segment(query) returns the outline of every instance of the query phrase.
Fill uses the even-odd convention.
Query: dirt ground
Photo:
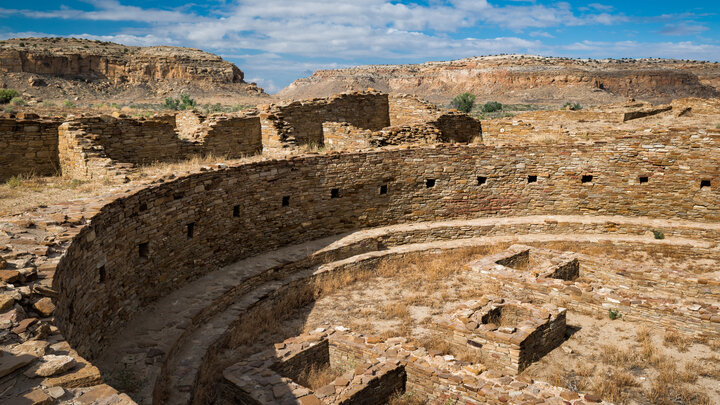
[[[664,331],[651,323],[627,321],[621,317],[612,321],[606,311],[593,314],[585,314],[568,311],[567,322],[569,331],[563,344],[524,371],[529,377],[581,392],[593,393],[606,400],[621,404],[720,404],[720,340],[689,340],[672,331]],[[477,362],[468,352],[456,352],[432,327],[442,313],[455,307],[462,301],[479,298],[485,295],[502,296],[504,289],[502,285],[463,268],[462,262],[476,259],[503,249],[504,245],[489,250],[431,255],[425,259],[406,262],[384,262],[377,270],[379,274],[397,274],[391,277],[375,277],[357,282],[319,300],[301,312],[302,316],[288,322],[305,333],[326,325],[342,325],[360,333],[384,337],[404,336],[427,348],[453,355],[460,360]],[[652,263],[653,252],[638,253]],[[512,296],[521,300],[532,300],[530,296]]]

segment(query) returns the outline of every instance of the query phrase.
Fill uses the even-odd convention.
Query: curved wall
[[[664,138],[627,138],[612,144],[529,146],[508,147],[454,146],[386,150],[352,154],[319,155],[253,163],[193,175],[137,191],[106,205],[76,237],[58,266],[53,285],[58,292],[56,317],[67,339],[83,355],[91,359],[103,349],[107,338],[145,305],[190,280],[225,264],[281,246],[337,234],[353,229],[406,222],[489,216],[554,214],[606,214],[715,221],[719,220],[720,156],[716,139],[677,136]],[[711,187],[700,187],[702,180],[710,181]],[[584,184],[582,177],[591,175],[592,179]],[[648,182],[639,183],[639,177],[648,177]],[[537,176],[537,181],[529,183],[529,176]],[[430,188],[427,179],[436,180]]]

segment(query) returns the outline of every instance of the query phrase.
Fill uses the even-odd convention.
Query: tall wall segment
[[[215,171],[195,174],[126,194],[105,206],[74,239],[57,268],[53,285],[58,294],[56,316],[66,338],[82,354],[92,358],[102,351],[109,337],[146,304],[219,266],[279,247],[361,228],[440,219],[553,214],[562,215],[613,215],[687,219],[712,222],[720,220],[720,156],[710,153],[720,145],[716,136],[627,137],[611,144],[494,147],[453,145],[299,157],[242,164]]]

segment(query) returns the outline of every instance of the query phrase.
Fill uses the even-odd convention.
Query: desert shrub
[[[15,111],[15,109],[11,106],[6,106],[3,111],[6,113],[14,113]]]
[[[17,106],[22,106],[26,105],[26,104],[25,100],[20,97],[15,97],[11,99],[10,104]]]
[[[69,100],[65,100],[64,102],[63,100],[63,107],[68,108],[76,108],[76,104],[73,102]]]
[[[196,106],[196,101],[189,96],[185,94],[181,94],[179,99],[174,98],[170,97],[166,98],[164,105],[166,109],[177,110],[184,110],[189,109]]]
[[[583,107],[578,103],[566,102],[563,107],[563,109],[567,109],[575,111],[582,110]]]
[[[489,113],[499,111],[503,108],[502,104],[496,101],[491,101],[486,103],[485,103],[482,108],[482,112]]]
[[[40,106],[45,107],[54,107],[55,105],[55,103],[51,101],[47,101],[47,100],[40,103]]]
[[[472,110],[475,100],[475,95],[467,92],[458,95],[451,101],[450,106],[458,110],[463,112],[468,113]]]
[[[619,310],[615,309],[609,309],[608,314],[608,315],[611,320],[615,320],[620,318],[622,316]]]
[[[12,99],[18,97],[19,93],[15,90],[11,89],[0,89],[0,104],[5,104],[9,103]]]
[[[717,123],[715,127],[716,129],[720,129],[720,123]]]
[[[665,237],[664,232],[660,230],[654,230],[652,231],[655,239],[664,239]]]

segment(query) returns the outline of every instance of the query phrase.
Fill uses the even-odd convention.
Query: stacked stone
[[[389,125],[388,104],[388,94],[373,91],[340,94],[327,98],[298,101],[284,104],[276,104],[260,107],[263,132],[263,146],[273,148],[300,145],[311,145],[320,146],[324,145],[323,132],[323,122],[345,122],[357,128],[372,130],[378,130]]]
[[[650,322],[662,328],[676,330],[686,335],[700,337],[720,337],[720,307],[715,303],[720,296],[720,281],[701,277],[677,270],[650,268],[640,266],[630,269],[601,271],[602,266],[595,265],[593,272],[583,273],[582,281],[554,277],[559,269],[563,269],[563,263],[572,263],[581,256],[585,260],[596,260],[589,257],[573,254],[569,256],[557,251],[513,244],[507,251],[492,255],[467,265],[472,269],[502,282],[505,287],[531,294],[539,301],[550,302],[560,293],[566,306],[570,309],[585,313],[603,313],[611,309],[618,310],[626,319]],[[538,255],[557,256],[559,263],[548,269],[537,271],[532,269],[519,270],[497,263],[509,258],[517,257],[518,252],[531,251]],[[677,291],[687,291],[685,300],[676,299]]]
[[[461,308],[443,317],[438,324],[440,331],[452,335],[451,344],[459,351],[467,350],[477,353],[479,361],[492,368],[508,374],[517,374],[561,344],[564,338],[566,323],[565,308],[559,308],[551,304],[546,304],[541,307],[532,304],[511,300],[485,298],[484,300],[472,301],[463,304]],[[509,311],[517,313],[521,319],[505,324],[499,321]]]
[[[368,148],[371,144],[371,139],[374,133],[373,131],[367,129],[357,128],[346,122],[324,122],[322,125],[324,142],[325,146],[330,149],[343,149],[347,150]]]
[[[406,338],[398,337],[385,340],[352,332],[341,326],[328,329],[321,328],[308,335],[292,338],[275,345],[275,349],[254,355],[246,361],[239,362],[225,370],[222,394],[224,400],[251,404],[280,403],[296,399],[300,404],[321,403],[330,404],[353,403],[357,399],[364,403],[385,403],[391,395],[404,392],[432,403],[442,403],[448,400],[454,400],[469,404],[507,403],[516,404],[538,401],[578,404],[602,402],[598,397],[580,394],[523,377],[506,376],[495,371],[487,371],[483,366],[459,361],[448,355],[435,355],[428,353],[426,349],[408,344]],[[341,359],[356,366],[328,385],[312,392],[289,378],[279,376],[275,371],[277,362],[296,356],[304,351],[321,345],[341,354],[330,355],[330,359]],[[310,368],[313,356],[309,356],[306,366]]]
[[[146,164],[156,162],[179,161],[197,155],[215,155],[236,158],[257,154],[262,150],[260,121],[255,115],[229,117],[212,116],[203,122],[191,139],[181,139],[176,131],[175,116],[160,116],[147,119],[142,118],[138,119],[105,116],[73,119],[59,126],[59,160],[63,174],[76,178],[100,178],[125,174],[139,164]]]
[[[442,131],[432,124],[423,123],[421,124],[388,127],[373,133],[370,143],[374,146],[379,147],[390,145],[419,144],[431,144],[438,143],[443,141],[443,135]]]
[[[59,168],[58,155],[58,134],[57,130],[58,122],[41,118],[34,114],[21,113],[14,117],[0,117],[0,181],[5,181],[13,176],[24,175],[53,175],[57,173]]]

